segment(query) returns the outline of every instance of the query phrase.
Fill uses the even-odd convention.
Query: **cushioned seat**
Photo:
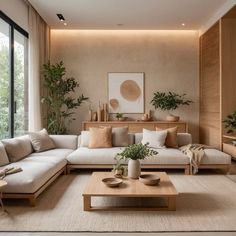
[[[83,164],[87,165],[90,164],[90,165],[97,164],[114,164],[115,162],[114,157],[115,159],[116,154],[125,149],[123,148],[118,147],[106,148],[101,148],[91,149],[84,147],[80,147],[72,153],[67,157],[68,163],[69,164]]]
[[[216,164],[223,164],[230,165],[231,163],[231,156],[218,150],[214,149],[205,149],[205,154],[203,158],[202,159],[201,164],[213,165]]]
[[[24,170],[23,171],[10,175],[8,175],[4,178],[9,184],[2,189],[4,193],[33,193],[36,191],[55,174],[64,167],[66,166],[67,162],[65,158],[56,156],[32,156],[22,160],[18,162],[12,163],[4,167],[11,167],[15,166],[20,167]]]
[[[56,149],[54,149],[41,152],[36,153],[36,152],[33,153],[28,156],[29,157],[43,156],[47,156],[51,157],[49,156],[61,157],[65,159],[66,159],[67,156],[75,150],[70,149],[66,149],[58,148]]]
[[[144,166],[145,164],[152,165],[152,164],[159,165],[157,164],[166,165],[182,165],[189,164],[190,162],[189,157],[188,157],[181,152],[180,150],[172,148],[167,148],[169,149],[154,149],[159,153],[155,156],[146,158],[147,159],[141,160],[141,162]]]

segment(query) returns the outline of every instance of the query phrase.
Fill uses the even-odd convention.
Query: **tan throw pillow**
[[[177,133],[178,127],[175,127],[166,129],[167,131],[167,136],[165,142],[165,146],[171,148],[176,148],[178,147],[177,138]],[[157,131],[163,130],[157,127],[156,128]]]
[[[10,162],[15,162],[20,160],[27,156],[33,152],[32,147],[30,140],[28,136],[24,136],[20,137],[9,139],[2,140],[2,142],[4,146]]]
[[[32,145],[35,151],[36,152],[40,152],[55,148],[55,145],[51,138],[50,138],[46,129],[44,129],[38,132],[30,132],[29,135]]]
[[[102,128],[91,128],[89,129],[90,133],[89,148],[107,148],[112,147],[112,131],[111,127],[104,127]]]
[[[9,160],[3,144],[2,143],[1,141],[0,143],[0,166],[3,166],[9,164]]]
[[[112,146],[117,147],[127,147],[129,144],[129,138],[128,131],[128,127],[119,127],[117,128],[112,128]]]

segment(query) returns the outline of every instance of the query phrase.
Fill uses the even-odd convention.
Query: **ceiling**
[[[139,30],[177,30],[181,29],[190,30],[199,30],[221,6],[227,2],[227,0],[29,0],[29,1],[49,25],[54,29],[115,29],[124,30],[128,29]],[[64,26],[63,22],[58,21],[56,14],[61,12],[66,20],[68,26]],[[181,26],[183,22],[186,26]]]

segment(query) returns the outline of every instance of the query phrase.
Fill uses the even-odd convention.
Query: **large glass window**
[[[28,34],[5,15],[0,11],[0,139],[9,137],[18,136],[24,134],[28,129],[28,85],[27,60],[28,52],[27,54],[28,44],[27,46],[28,38]]]

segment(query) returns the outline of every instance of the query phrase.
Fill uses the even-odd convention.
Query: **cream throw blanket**
[[[19,172],[23,171],[21,167],[12,167],[8,168],[2,169],[0,171],[0,179],[2,179],[7,175],[13,174]]]
[[[206,146],[201,144],[190,144],[183,146],[179,148],[182,152],[190,158],[190,168],[192,168],[193,172],[193,174],[196,174],[198,172],[198,168],[205,153],[204,150],[205,147],[206,149]]]

